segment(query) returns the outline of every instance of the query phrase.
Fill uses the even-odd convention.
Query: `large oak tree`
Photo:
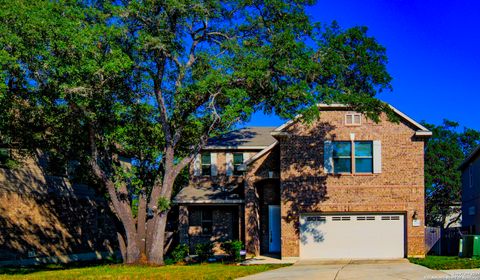
[[[152,264],[163,264],[165,229],[176,179],[206,143],[209,137],[222,133],[248,120],[254,112],[262,110],[288,119],[301,112],[307,122],[320,115],[316,105],[320,102],[342,102],[378,121],[379,112],[389,112],[388,106],[374,98],[377,93],[390,87],[390,77],[386,70],[387,57],[384,49],[361,26],[343,30],[335,23],[323,26],[311,21],[305,10],[315,1],[281,0],[258,1],[246,0],[223,1],[215,0],[63,1],[0,1],[0,77],[0,129],[3,139],[14,139],[23,147],[40,148],[65,160],[75,160],[91,174],[95,182],[106,194],[122,226],[120,230],[126,245],[125,262],[136,263],[144,256]],[[128,157],[132,164],[126,167],[122,162],[121,157]]]

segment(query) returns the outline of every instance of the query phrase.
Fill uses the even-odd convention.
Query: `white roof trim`
[[[252,157],[246,161],[243,165],[247,166],[261,157],[275,147],[278,143],[278,141],[276,141],[261,151],[257,153]]]
[[[211,145],[203,148],[203,150],[261,150],[266,148],[269,146],[219,146]]]
[[[407,121],[411,124],[419,129],[416,133],[417,136],[430,136],[431,132],[425,127],[414,120],[393,106],[389,104],[387,105],[398,115]],[[293,119],[288,121],[274,130],[274,132],[280,132],[287,128],[296,122],[300,118],[303,116],[300,114]],[[323,108],[327,109],[342,108],[348,108],[348,106],[343,104],[337,104],[339,103],[335,104],[320,104],[316,105],[321,109]]]

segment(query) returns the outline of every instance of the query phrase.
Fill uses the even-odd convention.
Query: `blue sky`
[[[369,30],[368,34],[375,37],[379,43],[386,47],[389,60],[388,69],[393,78],[393,91],[380,94],[379,98],[391,104],[418,121],[424,120],[430,123],[440,124],[444,118],[459,122],[461,125],[480,130],[480,1],[454,0],[456,1],[439,0],[435,1],[431,0],[321,0],[307,11],[316,22],[327,23],[335,20],[344,28],[360,25],[368,26]],[[249,125],[275,126],[285,122],[274,116],[268,116],[258,113],[250,120]]]

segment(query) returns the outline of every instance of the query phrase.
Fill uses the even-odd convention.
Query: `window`
[[[210,176],[211,174],[211,154],[209,153],[203,153],[201,157],[201,161],[202,173],[203,176]]]
[[[243,163],[244,159],[243,158],[243,153],[234,153],[233,156],[234,171],[233,174],[237,176],[242,175],[242,171],[239,170],[239,168]]]
[[[213,230],[213,222],[212,215],[213,217],[212,210],[213,209],[202,209],[201,214],[201,220],[202,234],[211,234]]]
[[[347,113],[345,116],[345,124],[348,125],[361,125],[361,114],[359,113]]]
[[[473,216],[476,214],[476,207],[474,206],[470,206],[468,209],[468,215]]]
[[[355,172],[358,173],[373,173],[373,143],[371,142],[354,142],[355,148]]]
[[[333,142],[333,157],[334,173],[351,173],[351,155],[352,157],[351,148],[351,142]]]
[[[333,169],[334,173],[373,173],[373,141],[357,141],[353,142],[345,141],[338,141],[336,142],[332,142],[333,146]],[[353,150],[351,149],[353,144]],[[354,162],[351,162],[353,158]]]

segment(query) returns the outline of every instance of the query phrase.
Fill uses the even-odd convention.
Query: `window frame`
[[[374,154],[374,140],[359,140],[357,141],[351,140],[349,141],[333,141],[331,142],[333,146],[332,149],[332,154],[333,174],[339,174],[362,175],[371,175],[375,174],[374,171],[374,164],[375,159]],[[371,147],[371,156],[357,156],[355,152],[356,147],[356,143],[363,143],[370,143]],[[350,156],[335,156],[335,143],[350,143]],[[335,168],[335,159],[343,159],[350,159],[350,171],[337,172]],[[356,159],[371,159],[371,171],[367,172],[358,172],[357,169]]]
[[[201,175],[204,176],[211,176],[212,174],[211,168],[212,164],[211,161],[211,153],[209,152],[204,152],[202,153],[201,154]],[[205,163],[204,160],[204,156],[207,155],[208,155],[209,160],[208,163]],[[208,170],[208,173],[203,171],[205,171]]]
[[[362,123],[362,115],[361,113],[353,112],[349,112],[345,114],[345,125],[348,126],[360,126]],[[355,117],[358,117],[359,122],[357,124],[355,121]],[[348,118],[351,117],[351,123],[348,123]]]
[[[353,149],[352,141],[332,141],[332,146],[333,144],[332,151],[333,174],[352,174],[353,169],[352,168],[352,147]],[[335,147],[336,143],[348,143],[350,146],[350,155],[348,156],[335,156]],[[350,161],[350,171],[340,172],[336,172],[335,167],[335,159],[349,159]]]
[[[237,152],[235,153],[236,152],[232,153],[232,157],[233,157],[232,161],[233,165],[232,175],[235,176],[241,176],[243,175],[243,171],[239,171],[238,168],[239,167],[244,163],[244,154],[242,153]],[[235,157],[236,155],[240,155],[241,157],[241,162],[239,163],[235,163]]]
[[[370,141],[366,140],[364,141],[353,141],[353,148],[354,146],[353,155],[353,160],[355,161],[354,166],[355,167],[351,169],[355,172],[351,172],[354,174],[373,174],[374,172],[374,164],[373,141]],[[371,156],[357,156],[355,151],[356,145],[356,143],[369,143],[371,147]],[[356,160],[358,159],[371,159],[371,167],[370,165],[371,171],[369,172],[358,172],[357,169],[357,165]]]
[[[209,208],[205,208],[200,210],[200,216],[201,234],[204,235],[209,235],[213,234],[213,209]],[[210,219],[205,219],[204,217],[204,213],[207,211],[211,212],[210,213]],[[205,232],[204,230],[205,228],[209,228],[209,231]],[[209,226],[205,226],[205,224],[209,224]]]

